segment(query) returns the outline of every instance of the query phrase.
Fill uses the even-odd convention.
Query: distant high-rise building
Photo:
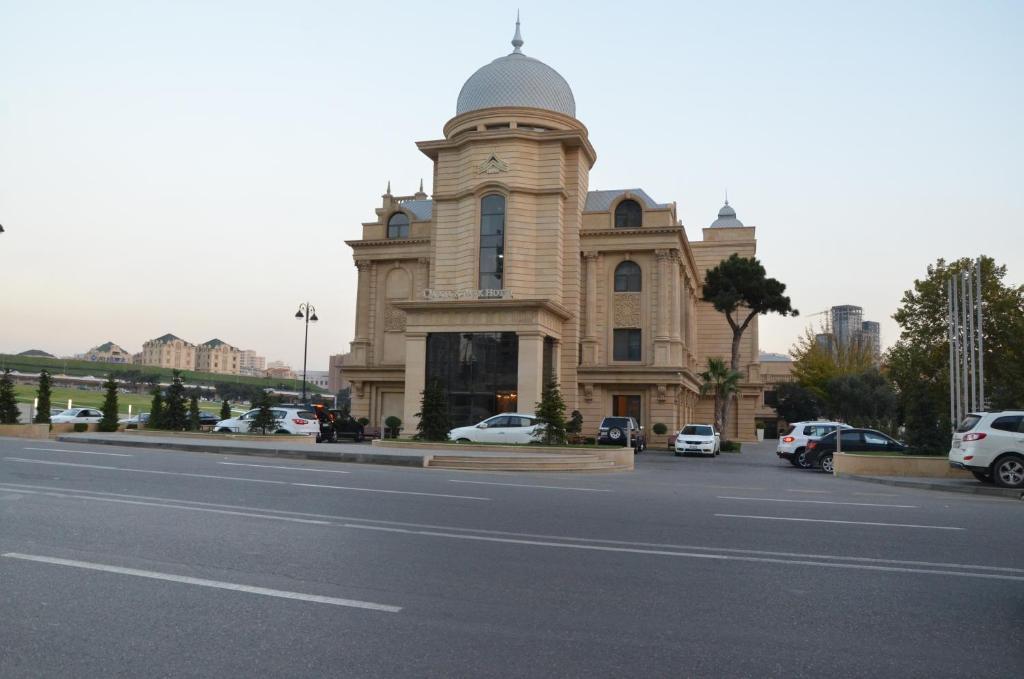
[[[815,336],[815,341],[818,346],[829,351],[856,346],[866,347],[870,351],[876,362],[880,359],[881,350],[880,341],[880,325],[877,321],[863,321],[863,308],[853,305],[832,306],[829,312],[830,332],[820,333]]]
[[[860,306],[848,305],[832,306],[830,312],[832,333],[837,343],[841,346],[849,346],[861,331],[863,318],[863,310]]]
[[[880,323],[872,321],[863,321],[860,333],[861,341],[865,343],[870,349],[876,360],[880,359]]]
[[[257,354],[255,350],[241,350],[239,356],[240,374],[251,376],[263,376],[266,369],[266,358]]]

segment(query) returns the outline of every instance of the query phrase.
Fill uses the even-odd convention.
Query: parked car
[[[200,411],[199,416],[199,422],[200,426],[216,426],[220,421],[219,416],[205,411]],[[190,411],[186,411],[186,420],[189,420],[191,416]]]
[[[787,460],[795,466],[802,468],[809,468],[813,466],[806,462],[805,453],[808,442],[817,440],[839,428],[849,429],[851,425],[830,421],[804,421],[791,424],[779,439],[776,452],[778,457]]]
[[[623,416],[604,417],[598,427],[597,444],[614,445],[632,447],[635,453],[640,453],[647,448],[646,436],[642,428],[633,417]]]
[[[948,456],[950,465],[955,468],[968,470],[980,481],[1008,488],[1024,488],[1024,410],[971,413],[964,418],[953,434],[951,448]]]
[[[539,428],[545,426],[538,423],[534,414],[508,413],[503,413],[486,419],[475,425],[452,429],[448,434],[449,440],[465,443],[504,443],[527,444],[534,442]]]
[[[721,448],[721,441],[720,434],[715,430],[713,425],[707,424],[686,424],[676,436],[674,446],[674,455],[681,456],[688,454],[698,454],[712,456],[720,455]]]
[[[101,422],[103,414],[100,410],[92,408],[73,408],[62,411],[59,415],[51,416],[51,423],[56,424],[76,424],[83,423],[92,424]]]
[[[320,441],[320,424],[315,413],[310,410],[293,406],[277,406],[270,408],[275,420],[274,434],[286,434],[314,436]],[[219,421],[214,426],[214,431],[226,433],[248,433],[252,422],[258,413],[260,409],[253,409],[237,417]]]
[[[348,414],[336,409],[327,409],[321,405],[317,405],[312,408],[320,421],[321,441],[334,442],[341,438],[351,438],[356,442],[361,442],[364,438],[364,426]]]
[[[883,433],[869,429],[844,428],[840,432],[839,444],[842,452],[887,452],[904,453],[908,451],[906,444],[902,443]],[[805,453],[805,460],[810,467],[819,467],[824,471],[831,474],[834,470],[833,462],[836,445],[836,430],[819,439],[808,442]]]
[[[127,428],[136,428],[141,425],[144,426],[149,422],[150,413],[146,412],[144,413],[140,413],[129,418],[123,418],[118,420],[118,425],[123,425]]]

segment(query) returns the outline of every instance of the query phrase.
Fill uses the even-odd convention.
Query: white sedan
[[[720,453],[721,445],[720,436],[711,424],[688,424],[682,428],[675,438],[675,455],[680,456],[690,453],[714,456]]]
[[[475,425],[452,429],[448,435],[450,440],[465,443],[501,443],[524,444],[534,443],[538,430],[545,425],[538,423],[534,414],[504,413],[489,418]]]
[[[78,423],[93,424],[98,423],[103,419],[103,414],[100,410],[92,408],[71,408],[64,411],[57,415],[51,417],[51,423],[56,424],[80,424]]]

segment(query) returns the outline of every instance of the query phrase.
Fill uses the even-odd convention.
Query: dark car
[[[903,453],[908,452],[908,447],[904,444],[883,433],[869,429],[842,429],[839,444],[842,453],[884,452]],[[818,467],[829,473],[833,472],[833,459],[836,448],[836,433],[832,432],[816,440],[808,441],[805,456],[805,460],[811,468]]]
[[[327,409],[318,405],[312,408],[319,420],[321,429],[321,441],[334,442],[342,438],[352,438],[356,443],[364,440],[364,427],[350,415],[339,410]]]
[[[632,447],[635,453],[641,453],[646,447],[646,437],[642,428],[633,417],[616,416],[614,417],[604,417],[599,426],[597,440],[598,444],[615,445]]]
[[[199,422],[200,426],[211,426],[211,427],[221,421],[221,418],[215,414],[203,411],[199,411]],[[190,421],[191,417],[190,411],[186,411],[186,421]],[[148,420],[148,413],[146,413],[146,420],[142,421],[144,425]]]

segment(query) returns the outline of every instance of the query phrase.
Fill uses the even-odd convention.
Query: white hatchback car
[[[275,420],[275,428],[273,433],[313,436],[320,437],[320,426],[319,421],[315,413],[307,409],[289,406],[277,406],[270,408]],[[258,413],[260,409],[253,409],[235,418],[220,421],[213,427],[213,431],[225,433],[248,433],[252,422]]]
[[[978,480],[1008,488],[1024,489],[1024,411],[1007,411],[970,413],[964,418],[953,435],[949,458],[950,466],[970,471]]]
[[[534,442],[538,431],[544,425],[538,423],[534,414],[508,413],[503,413],[486,419],[475,425],[456,428],[451,430],[448,435],[450,440],[458,442],[529,444]]]
[[[804,455],[808,441],[817,440],[833,432],[838,428],[849,429],[850,425],[840,423],[832,421],[805,421],[791,424],[785,433],[779,438],[777,446],[777,456],[788,461],[795,466],[806,469],[810,466],[805,462]]]
[[[58,415],[52,416],[50,421],[54,424],[78,424],[82,423],[89,424],[99,423],[103,417],[103,413],[99,409],[91,408],[72,408],[63,411]]]
[[[721,450],[721,442],[720,435],[711,424],[688,424],[682,428],[676,436],[674,454],[680,456],[691,453],[713,456],[718,455]]]

